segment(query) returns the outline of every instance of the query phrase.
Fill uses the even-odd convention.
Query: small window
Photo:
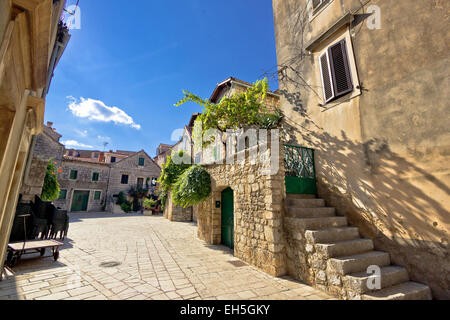
[[[95,191],[94,194],[94,200],[100,200],[101,196],[101,191]]]
[[[330,47],[320,55],[319,60],[323,91],[325,103],[327,103],[341,96],[353,91],[353,87],[350,69],[348,56],[346,48],[346,41],[343,40]]]
[[[111,157],[111,163],[115,163],[116,161],[116,157]]]
[[[98,172],[94,172],[92,176],[92,181],[97,182],[95,181],[99,181],[99,174]]]
[[[139,166],[144,166],[145,163],[145,159],[143,158],[139,158]]]
[[[129,176],[127,175],[122,175],[121,180],[121,184],[128,184],[128,180]]]
[[[59,200],[66,200],[67,194],[67,190],[63,189],[61,189],[60,192],[58,199]]]
[[[71,170],[70,173],[69,179],[71,180],[75,180],[77,179],[78,171],[76,170]]]
[[[73,151],[69,151],[68,154],[69,156],[73,156]]]
[[[137,185],[141,187],[143,187],[144,182],[144,178],[137,178]]]
[[[314,11],[314,13],[318,11],[319,9],[323,7],[323,5],[324,5],[330,1],[331,0],[312,0],[312,7]]]
[[[99,156],[99,154],[98,153],[94,153],[94,158],[98,158]]]

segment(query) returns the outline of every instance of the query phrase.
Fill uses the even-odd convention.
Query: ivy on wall
[[[184,163],[178,164],[173,161],[173,157],[169,156],[166,161],[166,163],[162,165],[161,175],[158,180],[159,186],[159,191],[158,195],[161,201],[162,207],[164,209],[169,192],[172,193],[174,204],[184,207],[192,206],[206,199],[211,194],[211,179],[209,173],[202,167],[198,165],[193,166]],[[179,159],[183,157],[183,151],[179,151],[178,155]]]
[[[211,193],[211,178],[208,172],[202,167],[198,165],[194,165],[184,171],[179,177],[174,184],[172,189],[173,195],[173,201],[176,205],[181,206],[185,208],[196,204],[206,199]]]
[[[193,102],[203,107],[202,115],[199,115],[194,126],[194,143],[197,144],[204,138],[208,130],[215,129],[224,132],[228,129],[238,129],[251,127],[268,129],[277,127],[283,116],[281,110],[277,109],[272,113],[268,111],[264,104],[269,87],[267,78],[256,82],[244,92],[234,94],[228,97],[223,97],[218,103],[214,103],[208,100],[203,99],[198,96],[187,91],[183,91],[185,97],[175,104],[175,106],[180,106],[188,102]],[[207,146],[213,142],[214,138],[212,137],[197,145]]]

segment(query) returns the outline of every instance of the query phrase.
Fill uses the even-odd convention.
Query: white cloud
[[[86,130],[82,131],[77,129],[75,129],[75,132],[81,137],[87,137],[88,133],[88,131]]]
[[[112,107],[105,105],[102,101],[89,98],[85,100],[82,96],[79,102],[73,97],[68,97],[71,101],[69,104],[69,108],[74,116],[82,118],[86,118],[90,120],[94,120],[104,122],[112,122],[116,124],[121,124],[128,125],[137,130],[141,130],[141,125],[135,123],[132,117],[130,116],[120,108],[114,106]]]
[[[69,140],[65,141],[60,142],[65,145],[68,148],[77,148],[90,149],[94,149],[94,147],[89,145],[84,144],[74,140]]]
[[[105,142],[110,142],[113,140],[108,136],[103,136],[99,135],[98,134],[97,139],[102,141]]]

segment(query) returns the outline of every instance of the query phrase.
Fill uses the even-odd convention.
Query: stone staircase
[[[326,207],[324,200],[302,195],[289,195],[285,201],[286,215],[284,225],[287,238],[287,245],[288,267],[295,277],[342,299],[383,300],[414,300],[431,299],[431,292],[428,286],[415,282],[410,281],[408,273],[405,268],[391,265],[389,252],[375,251],[372,239],[364,239],[360,237],[358,228],[349,226],[346,217],[336,216],[335,208]],[[379,266],[381,270],[381,289],[372,290],[367,287],[369,277],[373,275],[367,273],[367,268],[372,265]]]

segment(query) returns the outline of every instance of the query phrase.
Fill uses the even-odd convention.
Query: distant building
[[[61,190],[59,199],[53,201],[56,206],[69,211],[83,211],[92,212],[112,209],[112,204],[120,191],[127,192],[132,185],[148,186],[154,192],[156,185],[156,181],[160,174],[160,168],[144,150],[137,152],[118,150],[105,152],[94,150],[65,149],[59,141],[61,137],[53,127],[53,123],[49,122],[44,127],[43,133],[38,136],[33,152],[33,158],[30,173],[22,186],[21,191],[23,201],[33,200],[34,196],[41,194],[45,175],[45,169],[49,159],[54,159],[58,169],[57,175]]]

